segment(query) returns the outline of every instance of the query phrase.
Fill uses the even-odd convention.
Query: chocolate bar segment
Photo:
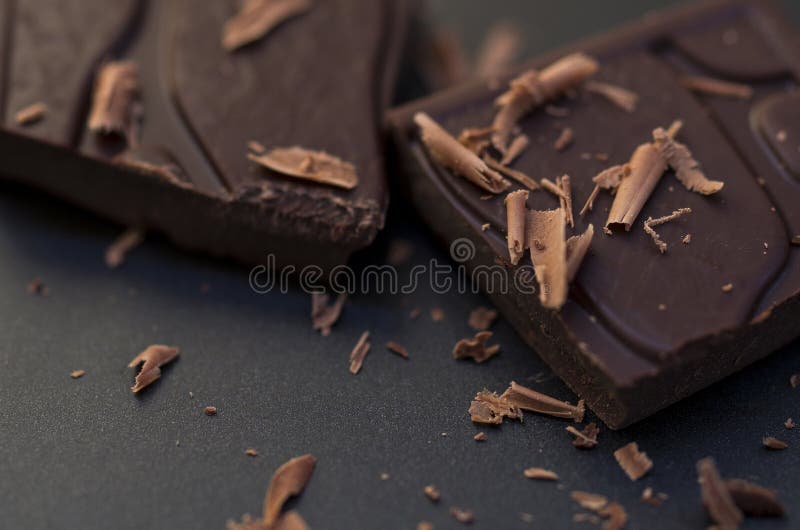
[[[596,93],[580,88],[555,102],[568,113],[531,112],[516,124],[531,143],[510,167],[537,180],[568,174],[577,211],[594,189],[593,177],[611,165],[626,164],[640,144],[653,141],[652,130],[683,120],[677,140],[689,147],[709,179],[725,182],[723,188],[711,196],[688,191],[669,169],[660,179],[629,230],[595,234],[586,257],[571,286],[567,302],[558,312],[542,308],[537,296],[517,291],[502,293],[490,285],[481,285],[523,337],[612,429],[625,427],[763,357],[800,334],[800,248],[791,245],[791,235],[800,232],[800,181],[792,168],[800,141],[798,94],[800,55],[780,15],[762,2],[720,1],[648,17],[647,23],[636,24],[542,57],[493,87],[477,81],[394,110],[390,118],[396,147],[408,171],[408,191],[433,230],[446,242],[465,236],[476,242],[477,256],[468,267],[493,266],[499,259],[512,275],[507,241],[505,193],[488,199],[480,189],[441,166],[428,153],[413,122],[413,115],[424,111],[456,138],[462,130],[490,125],[497,111],[496,100],[511,81],[530,68],[540,69],[571,53],[583,52],[598,60],[600,67],[593,79],[625,88],[638,95],[636,110],[627,112]],[[745,99],[689,90],[682,81],[688,74],[750,85],[753,97]],[[589,225],[605,227],[614,196],[602,191],[587,214],[578,216],[566,237],[582,234]],[[669,249],[662,255],[642,226],[648,217],[658,218],[688,208],[692,212],[657,228]],[[530,192],[526,206],[532,210],[558,209],[558,197],[540,190]],[[562,151],[552,145],[566,127],[574,131],[574,142]],[[522,189],[516,182],[508,191]],[[531,264],[526,256],[519,265]]]
[[[252,263],[263,263],[268,253],[274,253],[279,264],[331,266],[345,261],[349,253],[370,243],[383,224],[387,199],[379,124],[391,96],[408,14],[407,2],[334,0],[308,3],[307,9],[288,12],[235,48],[226,49],[222,42],[227,22],[237,16],[264,17],[258,0],[205,2],[201,6],[190,0],[120,0],[111,9],[105,0],[0,2],[4,20],[3,128],[0,132],[0,155],[4,160],[3,176],[32,184],[126,225],[163,231],[179,245]],[[250,141],[269,149],[298,147],[336,157],[354,168],[357,184],[348,189],[282,174],[247,159]],[[36,122],[18,123],[14,114],[33,104],[43,104],[47,110]]]

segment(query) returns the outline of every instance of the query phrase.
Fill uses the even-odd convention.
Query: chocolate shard
[[[783,450],[788,448],[788,444],[784,441],[771,436],[767,436],[762,439],[762,443],[765,448],[772,450]]]
[[[276,148],[264,154],[247,154],[250,160],[279,174],[311,181],[350,190],[358,186],[358,176],[354,165],[337,157],[321,151],[314,151],[297,146],[286,148]]]
[[[143,230],[136,228],[129,228],[124,232],[106,249],[105,256],[105,263],[110,268],[117,268],[123,264],[128,253],[141,243],[144,239],[145,233]]]
[[[17,111],[14,115],[14,120],[18,125],[25,126],[35,123],[41,120],[46,116],[48,108],[46,104],[41,102],[37,102],[27,106]]]
[[[614,451],[614,456],[620,466],[632,481],[636,481],[648,473],[653,468],[653,463],[646,453],[639,451],[637,442],[632,442]]]
[[[535,467],[527,468],[522,472],[524,476],[529,479],[539,480],[554,481],[558,481],[559,479],[558,475],[554,472],[543,468]]]
[[[574,436],[573,443],[574,446],[582,449],[591,449],[597,446],[598,442],[597,437],[599,433],[599,427],[593,422],[591,422],[581,431],[572,426],[567,426],[566,430]]]
[[[135,378],[135,383],[131,390],[136,394],[157,380],[161,377],[161,367],[175,359],[179,355],[180,351],[177,347],[173,347],[161,345],[151,345],[139,354],[129,363],[128,367],[133,368],[142,363],[141,369]]]
[[[390,341],[386,344],[386,348],[390,351],[396,354],[405,359],[409,359],[409,354],[406,348],[400,344],[394,341]]]
[[[136,139],[132,137],[131,132],[136,118],[134,104],[139,91],[139,67],[134,61],[116,61],[106,63],[101,66],[95,81],[92,106],[88,121],[88,127],[91,131],[102,134],[117,134],[127,138],[128,142],[135,145]]]
[[[582,422],[585,412],[585,406],[583,400],[580,400],[577,406],[571,404],[554,398],[518,384],[512,381],[508,389],[502,394],[501,398],[503,398],[515,408],[566,419],[571,419],[578,423]]]
[[[350,365],[349,370],[351,374],[356,375],[360,372],[365,358],[371,346],[370,342],[368,341],[369,337],[369,331],[364,331],[360,337],[356,345],[351,352],[349,358]]]
[[[608,502],[608,498],[602,495],[576,490],[577,491],[572,491],[570,495],[572,499],[582,507],[592,511],[598,512],[607,506]]]
[[[486,361],[497,354],[500,349],[500,345],[487,346],[487,342],[493,333],[489,331],[481,331],[476,334],[474,338],[466,338],[459,341],[455,346],[452,353],[454,359],[464,359],[469,358],[480,364]]]
[[[504,397],[485,389],[476,395],[471,404],[469,410],[471,420],[475,423],[495,425],[501,424],[505,418],[521,420],[523,416],[521,410],[514,404]]]
[[[781,517],[785,515],[785,510],[783,506],[779,501],[776,492],[769,489],[748,481],[740,479],[725,479],[724,484],[733,501],[736,505],[746,516],[759,517]]]
[[[704,76],[689,75],[685,75],[681,77],[680,81],[683,86],[693,91],[713,95],[731,97],[745,99],[750,99],[753,95],[753,88],[747,85]]]
[[[697,462],[698,481],[701,487],[702,500],[712,519],[724,530],[736,530],[743,521],[743,514],[736,505],[718,472],[714,460],[710,458],[705,458]]]
[[[563,209],[543,211],[528,211],[528,216],[526,220],[526,238],[537,281],[539,285],[539,300],[545,308],[560,309],[566,301],[568,289],[568,273],[565,231],[566,223],[566,217]]]
[[[706,195],[716,194],[724,187],[724,182],[708,180],[699,168],[699,164],[686,146],[674,140],[672,134],[658,127],[653,133],[655,145],[667,163],[675,172],[677,178],[688,190],[697,192]]]
[[[225,23],[222,34],[222,45],[227,51],[232,51],[262,38],[272,30],[286,20],[304,13],[313,7],[311,0],[244,0],[239,13]]]

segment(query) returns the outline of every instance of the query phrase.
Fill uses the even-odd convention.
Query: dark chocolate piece
[[[3,105],[0,145],[4,176],[31,184],[127,226],[160,230],[181,246],[252,263],[265,263],[268,254],[275,254],[276,266],[314,264],[327,268],[343,262],[353,251],[369,244],[384,223],[387,194],[379,129],[382,109],[389,104],[409,11],[406,0],[368,0],[208,2],[201,10],[190,0],[118,0],[111,9],[104,0],[72,1],[68,10],[55,0],[4,1],[0,2],[8,34],[4,36]],[[272,153],[296,155],[295,145],[315,154],[297,169],[306,179],[295,178],[290,168],[269,169],[258,164]],[[264,153],[247,156],[260,144]]]
[[[470,268],[503,265],[511,277],[519,266],[531,266],[522,241],[511,245],[520,264],[510,265],[507,231],[524,229],[507,225],[505,193],[484,198],[484,191],[438,164],[424,147],[412,116],[425,112],[453,136],[466,129],[486,127],[497,119],[496,99],[525,71],[545,68],[561,58],[581,51],[598,61],[598,71],[590,80],[613,84],[639,97],[633,113],[618,107],[585,86],[550,103],[568,111],[557,116],[536,108],[519,120],[517,133],[533,140],[509,167],[528,175],[551,180],[568,173],[575,205],[587,204],[566,236],[580,234],[591,224],[605,227],[614,196],[599,189],[615,187],[609,179],[591,180],[604,170],[627,161],[642,142],[651,142],[695,189],[694,156],[707,178],[699,191],[717,191],[712,195],[687,191],[668,168],[646,200],[636,223],[690,207],[692,214],[658,228],[670,251],[662,256],[642,228],[596,235],[560,310],[544,309],[537,293],[486,288],[495,305],[526,340],[611,428],[620,428],[649,415],[754,362],[800,335],[800,248],[790,245],[792,235],[800,234],[800,152],[797,147],[800,136],[800,56],[785,18],[767,3],[742,0],[723,0],[649,16],[647,20],[547,55],[501,79],[495,88],[480,81],[466,84],[392,111],[390,121],[397,150],[409,174],[402,179],[424,218],[446,244],[465,236],[475,241],[476,257],[464,264]],[[747,84],[754,92],[749,100],[687,89],[682,80],[689,75]],[[581,141],[581,149],[553,150],[551,140],[558,127],[570,127]],[[542,211],[555,207],[552,194],[532,190],[519,207]],[[668,131],[652,131],[682,119],[680,134],[671,143]],[[721,34],[735,26],[740,38],[735,45],[725,45]],[[632,177],[629,167],[610,168],[618,183]],[[736,288],[726,293],[720,287],[730,283]],[[522,188],[514,181],[507,193]],[[601,161],[589,153],[604,153]]]

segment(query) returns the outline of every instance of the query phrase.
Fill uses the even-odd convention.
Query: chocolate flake
[[[132,368],[142,363],[141,369],[135,379],[135,385],[130,389],[135,393],[137,393],[154,382],[161,377],[161,367],[175,359],[180,353],[179,348],[160,345],[151,345],[138,355],[129,363],[128,367]]]
[[[726,293],[729,293],[733,291],[734,285],[731,283],[727,283],[721,287],[721,290]]]
[[[784,423],[784,425],[786,429],[794,429],[796,425],[796,424],[792,418],[790,416]]]
[[[568,90],[573,88],[595,73],[599,66],[595,60],[581,53],[576,53],[560,59],[539,72],[535,70],[529,70],[510,82],[510,88],[495,101],[499,108],[493,124],[496,130],[492,137],[492,144],[502,153],[506,152],[512,131],[520,119],[533,110],[546,102],[556,98]]]
[[[240,11],[225,23],[222,34],[222,45],[224,49],[230,52],[262,38],[279,25],[286,20],[306,12],[313,6],[310,0],[243,0]]]
[[[500,75],[511,65],[521,46],[522,35],[518,27],[512,23],[503,21],[491,26],[482,44],[477,57],[474,70],[475,76],[482,78],[490,78]]]
[[[500,349],[500,345],[494,345],[487,347],[486,343],[493,334],[489,331],[483,331],[476,334],[474,338],[466,338],[459,341],[455,346],[452,353],[455,359],[460,359],[471,358],[477,363],[483,363],[498,353]]]
[[[632,481],[636,481],[648,473],[653,466],[653,463],[646,453],[639,451],[637,442],[632,442],[624,446],[614,452],[615,457],[620,466]]]
[[[208,416],[215,416],[217,413],[217,408],[213,406],[206,406],[204,409],[204,413]]]
[[[471,311],[468,321],[469,326],[476,331],[486,331],[491,327],[498,315],[496,310],[481,306],[479,306]]]
[[[664,501],[668,499],[668,495],[661,493],[655,494],[652,487],[647,487],[642,493],[641,497],[641,501],[652,506],[659,507],[663,504]]]
[[[585,86],[586,90],[602,96],[628,113],[633,113],[637,107],[639,96],[631,90],[615,85],[593,80],[589,80]]]
[[[441,494],[439,490],[433,485],[428,485],[424,487],[423,491],[426,497],[428,497],[432,502],[437,502],[441,499]]]
[[[15,123],[21,126],[31,125],[43,119],[46,115],[48,111],[48,106],[42,102],[37,102],[17,111],[14,116]]]
[[[592,210],[595,201],[601,189],[614,190],[618,188],[622,179],[630,175],[630,164],[611,166],[591,179],[595,182],[595,187],[578,215],[582,216],[588,211]]]
[[[339,294],[333,304],[329,304],[330,298],[328,294],[315,292],[311,294],[312,302],[311,316],[313,329],[320,331],[323,336],[330,335],[332,327],[338,320],[341,314],[346,298],[346,293]]]
[[[543,211],[528,211],[526,223],[526,237],[535,274],[539,287],[539,300],[545,308],[558,309],[566,302],[568,287],[565,232],[565,215],[563,209]]]
[[[417,307],[417,308],[412,309],[409,313],[409,317],[413,320],[417,319],[422,313],[421,309]]]
[[[267,149],[260,142],[254,141],[249,141],[247,144],[248,149],[254,153],[260,155],[266,153]]]
[[[414,117],[414,121],[421,130],[421,138],[432,157],[436,159],[439,163],[478,186],[487,191],[496,194],[500,193],[509,187],[510,183],[488,165],[474,153],[462,145],[430,117],[424,113],[417,113]]]
[[[253,448],[249,448],[245,450],[245,454],[248,456],[253,457],[257,457],[259,454],[257,450]]]
[[[473,439],[477,442],[482,442],[487,440],[487,436],[485,432],[481,431],[474,435]]]
[[[248,153],[248,159],[279,174],[350,190],[356,187],[359,181],[356,169],[354,165],[328,153],[321,151],[315,151],[296,146],[285,148],[275,148],[265,154]]]
[[[70,377],[74,379],[78,379],[84,376],[86,372],[84,371],[86,370],[75,370],[70,373]]]
[[[511,143],[506,152],[503,156],[500,162],[503,166],[509,165],[519,157],[529,145],[530,141],[527,135],[519,135]]]
[[[489,223],[485,223],[481,225],[481,230],[484,232],[488,231],[491,227],[491,224]]]
[[[417,524],[416,530],[435,530],[434,525],[431,523],[427,521],[422,521]]]
[[[522,172],[505,166],[500,163],[487,154],[483,156],[483,159],[490,168],[528,188],[528,190],[535,190],[540,187],[538,183],[526,174]],[[491,194],[488,198],[492,198]]]
[[[779,501],[776,492],[756,484],[740,479],[726,479],[724,483],[733,501],[740,510],[747,516],[760,517],[781,517],[785,515],[785,509]]]
[[[566,222],[571,226],[569,227],[574,228],[574,222],[572,196],[570,176],[565,174],[557,179],[557,186],[562,190],[562,195],[560,198],[560,207],[564,210],[566,217]]]
[[[471,524],[474,520],[474,513],[470,510],[462,509],[458,507],[450,507],[450,515],[457,521],[463,524]]]
[[[371,345],[368,341],[369,337],[369,331],[364,331],[358,341],[356,345],[350,354],[349,361],[350,359],[350,365],[349,372],[354,375],[358,374],[361,369],[364,360],[369,350]]]
[[[718,192],[725,186],[722,182],[708,180],[699,167],[699,163],[694,159],[690,150],[684,145],[674,140],[674,135],[660,127],[653,131],[654,144],[668,165],[673,169],[678,180],[689,190],[705,195],[710,195]],[[680,127],[674,123],[673,127]]]
[[[394,341],[390,341],[386,344],[386,348],[390,351],[396,354],[405,359],[409,358],[408,352],[406,348]]]
[[[145,232],[137,228],[128,228],[105,250],[105,262],[108,267],[113,269],[117,268],[123,264],[128,253],[137,246],[144,240]]]
[[[553,145],[554,149],[558,151],[563,151],[573,143],[574,139],[574,133],[573,129],[569,127],[565,127],[560,133],[558,137],[555,141]]]
[[[608,500],[606,496],[577,490],[571,492],[571,498],[583,508],[596,512],[598,512],[607,506]]]
[[[245,515],[241,524],[230,520],[227,524],[228,530],[297,530],[307,528],[302,518],[294,511],[281,514],[284,504],[292,497],[300,494],[310,479],[316,464],[316,459],[309,454],[291,459],[280,466],[274,473],[269,485],[265,498],[262,519],[253,520],[249,515]]]
[[[663,224],[676,219],[684,215],[692,212],[691,208],[683,208],[673,211],[672,213],[666,216],[655,218],[649,217],[644,223],[644,231],[651,237],[661,253],[665,253],[668,247],[667,243],[663,241],[653,227]]]
[[[430,313],[431,319],[435,322],[439,322],[443,321],[445,317],[445,313],[444,312],[441,308],[435,307],[430,309]]]
[[[479,156],[483,154],[490,144],[489,138],[494,130],[494,128],[490,126],[489,127],[479,128],[469,128],[462,130],[458,138],[458,142],[469,150]]]
[[[531,479],[537,480],[558,481],[559,479],[558,475],[552,471],[537,467],[532,467],[524,470],[523,473],[526,478]]]
[[[572,419],[577,423],[582,422],[584,417],[585,409],[584,401],[580,399],[577,406],[572,405],[518,384],[512,381],[509,387],[500,397],[505,399],[513,408],[531,411],[556,417]]]
[[[523,190],[517,190],[507,195],[504,201],[506,206],[507,214],[507,225],[508,229],[507,240],[510,258],[512,265],[517,265],[524,254],[524,250],[527,245],[526,235],[527,213],[526,202],[530,192]]]
[[[475,423],[497,425],[501,424],[506,417],[510,419],[522,419],[522,413],[520,409],[503,396],[499,396],[495,393],[484,389],[476,395],[471,404],[469,411],[471,417],[471,421]]]
[[[603,530],[621,530],[627,523],[628,517],[624,508],[618,502],[612,502],[597,512],[602,517],[607,519],[603,526]]]
[[[775,450],[783,450],[789,447],[786,442],[773,437],[770,436],[762,438],[762,445],[768,449]]]
[[[691,234],[686,234],[682,239],[682,243],[684,244],[688,244],[691,242],[692,236]]]
[[[730,97],[744,99],[751,99],[753,95],[753,88],[748,85],[723,80],[710,77],[693,75],[683,75],[679,81],[682,86],[692,91],[719,96]]]
[[[715,462],[712,458],[708,457],[697,462],[698,480],[701,487],[701,494],[703,502],[712,519],[724,530],[736,530],[743,521],[743,514],[734,502],[725,484],[718,473]]]
[[[582,449],[592,449],[598,445],[597,437],[599,433],[599,427],[593,422],[586,425],[586,427],[581,431],[572,426],[567,426],[566,430],[575,437],[572,443],[574,446]]]
[[[126,138],[129,143],[135,143],[135,138],[130,134],[135,124],[135,101],[139,91],[139,70],[137,64],[131,61],[116,61],[103,64],[97,75],[94,88],[92,105],[88,120],[88,127],[90,131],[102,134],[117,134]]]

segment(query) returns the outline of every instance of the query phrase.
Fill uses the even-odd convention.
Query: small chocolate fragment
[[[577,423],[582,423],[585,411],[585,406],[583,400],[579,401],[577,406],[572,405],[518,384],[512,381],[508,389],[502,394],[501,398],[506,400],[513,408],[526,410],[561,418],[573,419]]]
[[[492,326],[498,315],[497,311],[483,306],[479,306],[471,311],[469,316],[468,323],[469,326],[476,331],[486,331]]]
[[[762,438],[762,445],[766,448],[772,450],[783,450],[788,448],[788,444],[785,442],[776,438],[769,436]]]
[[[506,152],[503,156],[500,162],[501,165],[506,166],[510,164],[523,153],[530,143],[530,139],[525,135],[519,135],[511,143]]]
[[[217,408],[213,406],[206,406],[204,409],[204,413],[208,416],[215,416],[217,413]]]
[[[487,440],[487,436],[485,432],[481,431],[474,435],[473,439],[477,442],[482,442]]]
[[[747,85],[704,76],[685,75],[680,78],[680,83],[685,87],[693,91],[713,95],[730,97],[744,99],[751,99],[753,95],[753,88]]]
[[[390,341],[386,344],[386,348],[390,351],[396,354],[405,359],[409,359],[409,354],[406,348],[394,341]]]
[[[145,234],[143,230],[133,228],[129,228],[122,233],[106,250],[105,255],[105,262],[108,267],[113,269],[117,268],[123,264],[128,253],[143,241]]]
[[[565,127],[560,133],[558,137],[554,142],[553,147],[558,151],[563,151],[573,143],[574,139],[574,131],[569,127]]]
[[[249,448],[245,450],[245,454],[248,456],[253,457],[257,457],[259,454],[257,450],[253,448]]]
[[[527,245],[527,241],[526,237],[527,231],[526,227],[528,218],[526,204],[529,192],[525,190],[518,190],[508,194],[505,199],[507,215],[507,224],[508,230],[507,241],[510,258],[512,265],[517,265],[524,254],[524,250]]]
[[[643,503],[658,507],[662,505],[664,501],[668,499],[668,495],[664,493],[655,494],[652,487],[648,487],[644,489],[641,496],[641,500]]]
[[[83,370],[75,370],[70,373],[70,377],[74,379],[78,379],[84,376],[86,372]]]
[[[644,224],[644,231],[651,237],[661,253],[666,253],[668,246],[654,229],[653,227],[663,224],[676,219],[685,214],[691,213],[691,208],[683,208],[673,211],[671,214],[657,218],[648,217]]]
[[[444,312],[441,308],[435,307],[430,309],[430,313],[431,319],[435,322],[440,322],[444,320],[445,316]]]
[[[630,175],[631,169],[629,164],[623,164],[610,167],[598,174],[592,179],[595,184],[593,190],[579,214],[582,216],[592,209],[595,201],[601,189],[612,190],[616,190],[619,186],[622,180]]]
[[[794,429],[796,425],[796,424],[792,418],[787,418],[787,420],[785,420],[784,425],[786,429]]]
[[[434,502],[438,502],[441,498],[441,494],[439,490],[433,485],[428,485],[423,488],[423,492],[430,500]]]
[[[369,337],[369,331],[364,331],[360,337],[356,345],[350,354],[349,361],[350,359],[350,365],[349,372],[354,375],[358,374],[361,369],[364,360],[369,350],[371,345],[368,341]]]
[[[95,83],[92,106],[87,125],[90,131],[101,134],[116,134],[126,138],[129,144],[135,145],[136,139],[130,134],[134,125],[135,115],[135,102],[139,89],[139,69],[136,63],[129,61],[117,61],[104,64],[98,72]]]
[[[635,111],[639,97],[636,93],[622,87],[594,80],[591,80],[586,83],[585,88],[588,92],[592,92],[600,95],[627,112],[631,113]]]
[[[329,304],[330,298],[327,294],[314,292],[312,295],[312,303],[311,316],[313,329],[320,331],[323,336],[330,335],[332,327],[338,320],[340,316],[346,300],[346,293],[339,294],[333,304]]]
[[[599,433],[599,427],[594,422],[590,422],[581,432],[572,426],[567,426],[566,430],[575,437],[572,442],[574,446],[583,449],[592,449],[598,445],[597,437]]]
[[[577,491],[572,491],[570,495],[572,499],[582,507],[589,510],[597,512],[605,508],[608,503],[607,497],[597,494],[575,490]]]
[[[474,338],[466,338],[459,341],[455,346],[452,353],[454,359],[460,359],[471,358],[477,363],[483,363],[498,353],[500,349],[500,345],[493,345],[487,347],[486,343],[493,334],[491,331],[483,331],[476,334]]]
[[[350,190],[356,187],[359,181],[355,166],[337,157],[322,151],[314,151],[297,146],[285,148],[276,148],[264,154],[257,154],[251,153],[247,155],[248,159],[279,174]]]
[[[734,285],[731,283],[727,283],[722,286],[721,289],[723,292],[728,293],[732,292],[734,288]]]
[[[709,457],[697,462],[698,481],[701,487],[702,500],[712,519],[724,530],[736,530],[743,521],[743,515],[734,502],[725,484],[718,473],[714,460]]]
[[[505,166],[500,163],[487,154],[484,154],[483,159],[490,168],[524,186],[529,190],[534,190],[540,187],[531,177],[522,172]],[[490,199],[492,196],[488,196]]]
[[[530,479],[539,480],[554,481],[558,481],[559,479],[558,475],[554,472],[549,470],[537,467],[532,467],[524,470],[523,473],[526,478]]]
[[[46,104],[42,102],[37,102],[21,109],[14,114],[14,119],[15,123],[21,126],[26,126],[39,121],[44,118],[47,112],[48,108]]]
[[[781,517],[785,515],[785,509],[778,500],[777,495],[774,491],[753,483],[740,479],[728,479],[723,482],[731,497],[736,505],[745,515],[755,517]]]
[[[632,481],[636,481],[648,473],[653,466],[653,463],[646,453],[639,451],[637,442],[632,442],[624,446],[614,452],[614,456],[622,469]]]
[[[160,345],[151,345],[138,355],[129,363],[128,367],[132,368],[142,363],[141,369],[135,378],[135,385],[130,389],[135,393],[137,393],[154,382],[161,377],[161,367],[175,359],[179,354],[180,350],[176,347]]]
[[[306,12],[313,6],[310,0],[243,0],[240,11],[235,16],[225,23],[222,35],[222,46],[229,51],[233,51],[245,45],[260,39],[283,22],[288,19]]]
[[[621,530],[627,523],[628,517],[624,508],[618,502],[611,502],[596,513],[602,517],[607,519],[603,526],[603,530]]]
[[[474,423],[497,425],[501,424],[506,417],[510,419],[522,419],[522,412],[518,407],[503,396],[499,396],[495,393],[484,389],[476,395],[471,404],[469,411],[471,419]]]
[[[470,510],[466,510],[455,506],[450,508],[450,514],[454,519],[460,523],[465,524],[471,524],[474,520],[474,513]]]

